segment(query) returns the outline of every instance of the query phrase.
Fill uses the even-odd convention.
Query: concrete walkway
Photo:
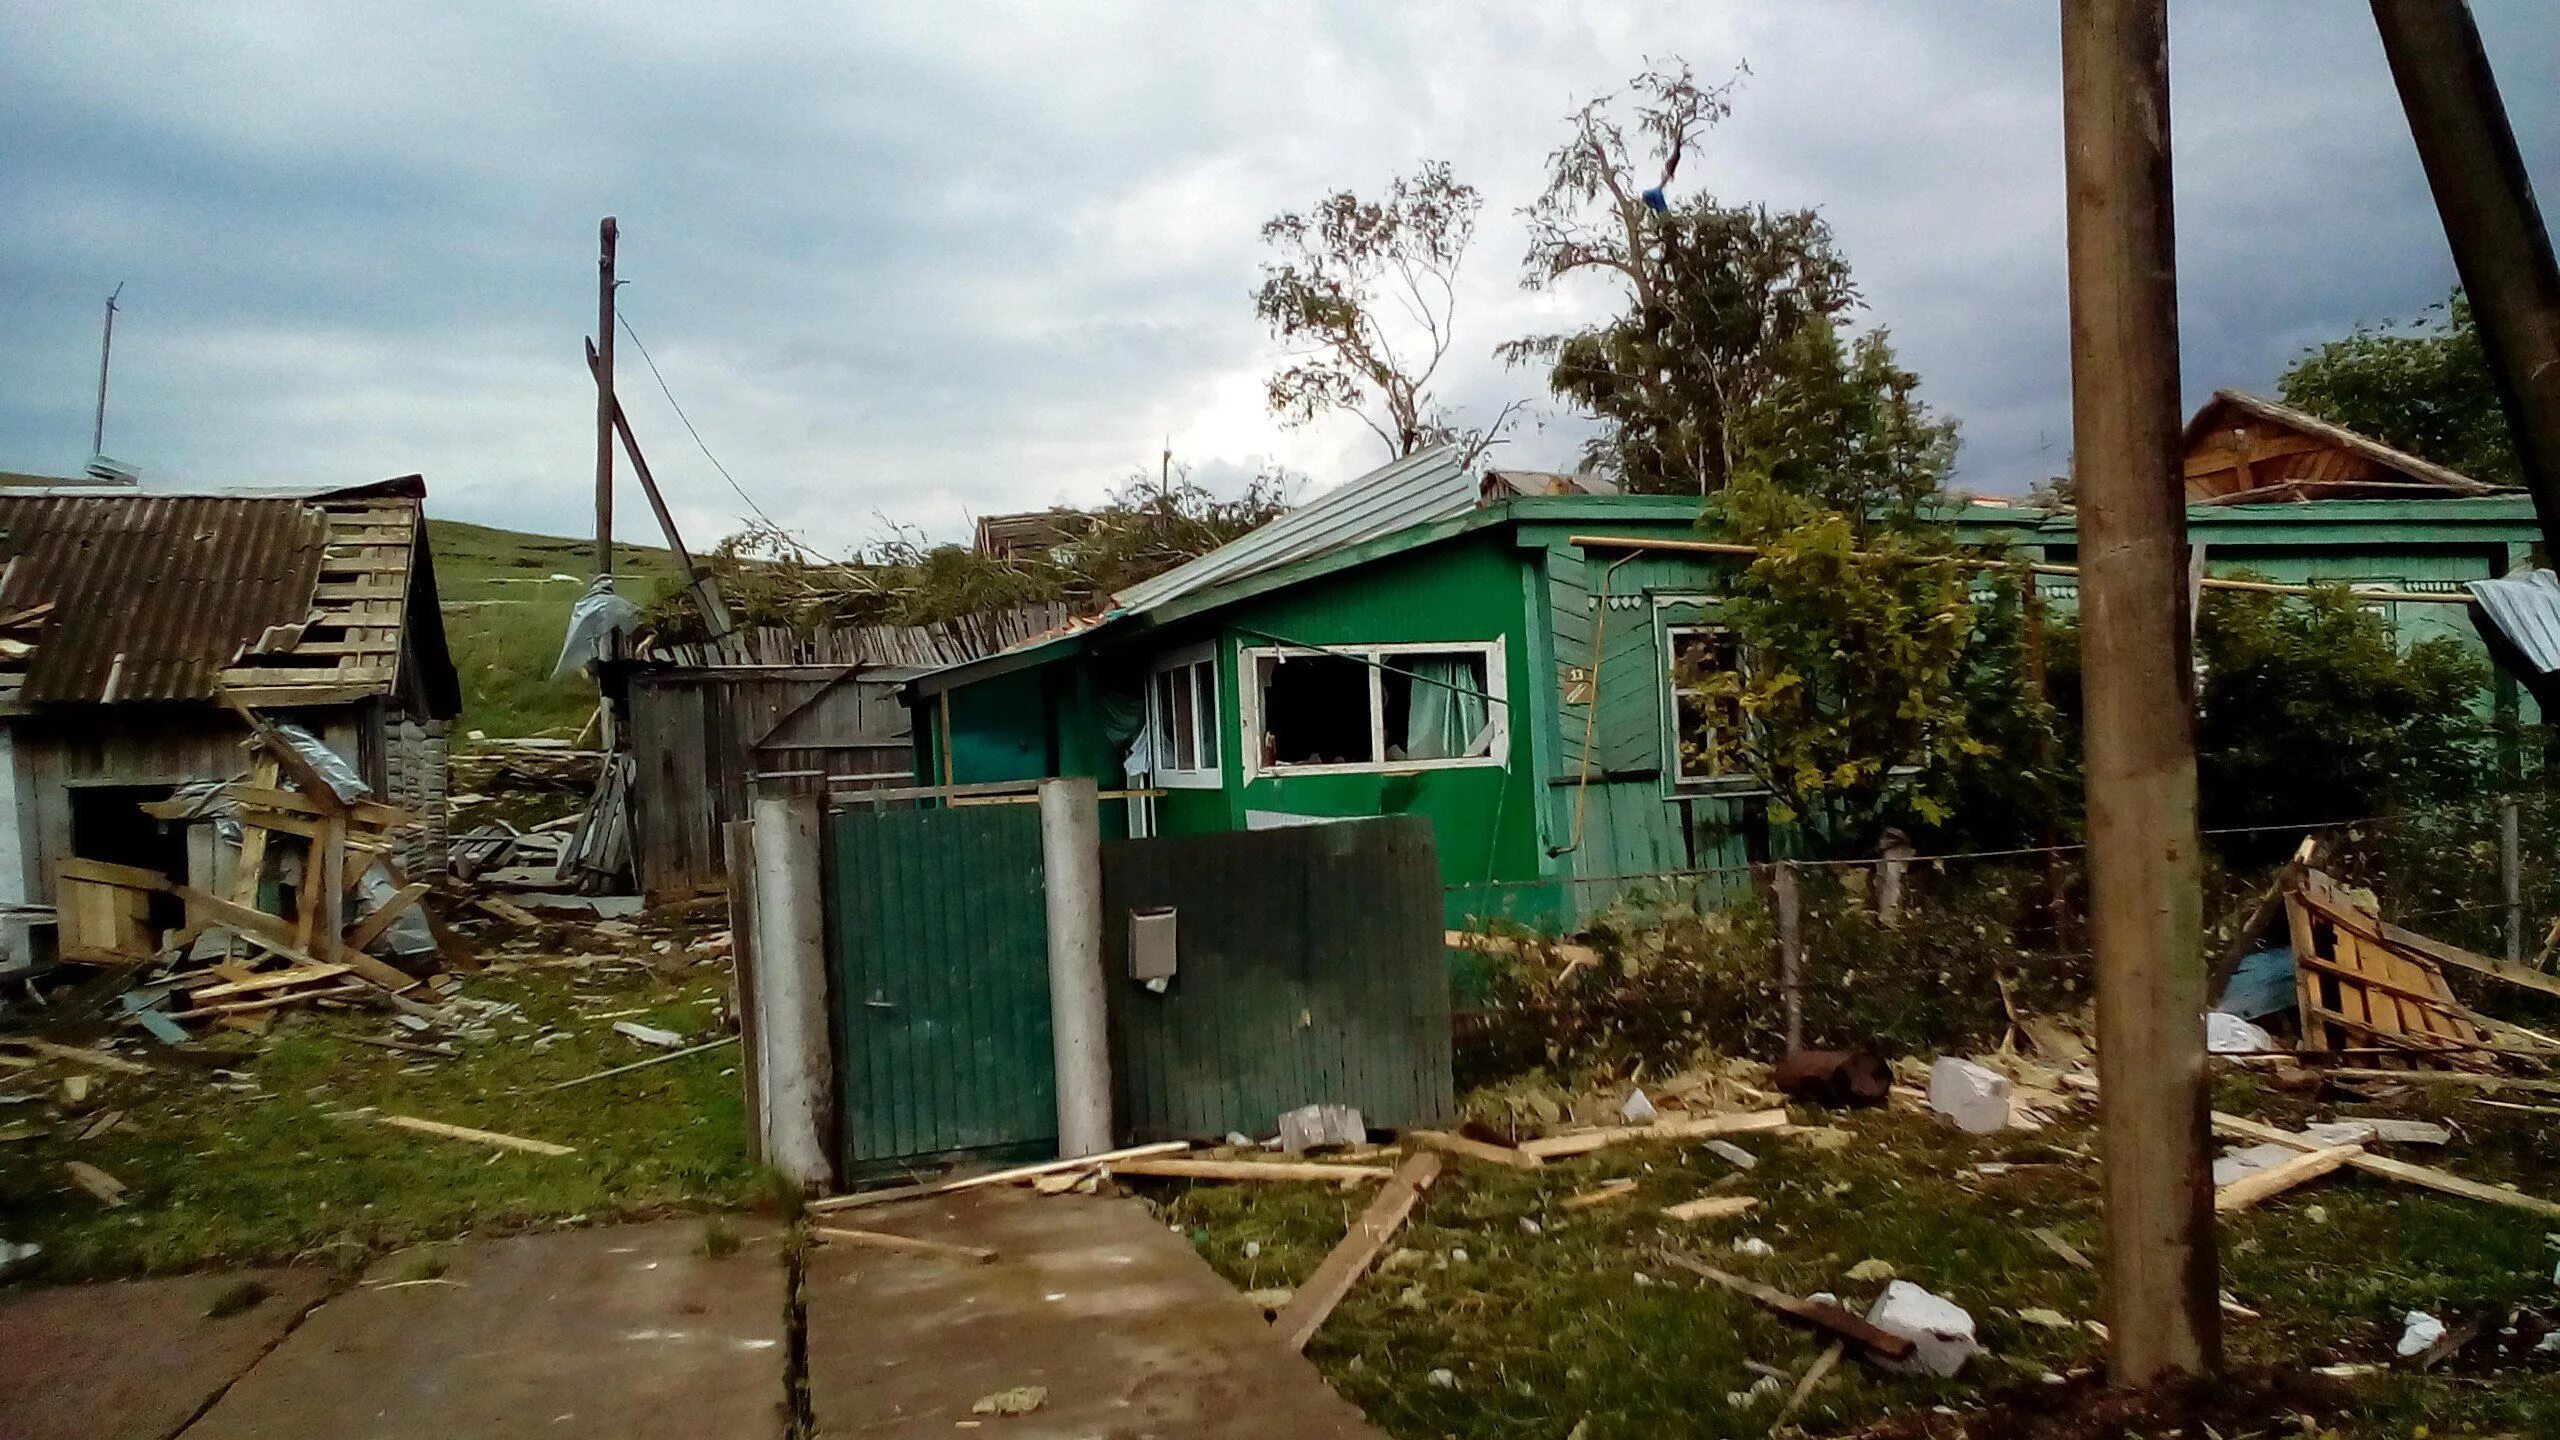
[[[989,1264],[824,1244],[809,1259],[804,1286],[810,1403],[820,1436],[947,1437],[973,1418],[1008,1440],[1135,1440],[1139,1437],[1212,1437],[1216,1440],[1376,1440],[1379,1432],[1326,1386],[1312,1364],[1276,1344],[1261,1313],[1139,1203],[982,1190],[845,1213],[843,1224],[996,1249],[999,1257]],[[994,1420],[970,1413],[977,1399],[1023,1386],[1046,1389],[1039,1410]]]
[[[742,1247],[708,1256],[702,1219],[435,1245],[382,1258],[352,1285],[335,1286],[317,1270],[271,1270],[36,1291],[0,1300],[0,1440],[778,1440],[791,1429],[791,1273],[774,1226],[736,1221]],[[842,1223],[998,1249],[993,1264],[820,1245],[803,1269],[807,1400],[818,1437],[946,1436],[979,1423],[1011,1440],[1069,1436],[1220,1440],[1375,1440],[1376,1432],[1300,1358],[1275,1344],[1261,1315],[1138,1203],[974,1192],[843,1215]],[[1024,1385],[1046,1388],[1034,1413],[991,1420],[970,1414],[980,1396]]]

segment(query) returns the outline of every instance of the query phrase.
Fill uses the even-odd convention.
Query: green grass
[[[521,1019],[498,1017],[490,1039],[454,1039],[458,1058],[430,1061],[353,1042],[351,1034],[419,1039],[377,1015],[303,1016],[286,1022],[269,1041],[214,1040],[236,1052],[193,1069],[155,1046],[150,1076],[104,1075],[76,1115],[51,1115],[48,1101],[9,1106],[8,1113],[42,1122],[43,1135],[0,1147],[0,1236],[44,1245],[32,1278],[59,1280],[293,1259],[352,1264],[405,1244],[446,1237],[749,1204],[762,1199],[764,1176],[745,1161],[736,1050],[726,1048],[557,1093],[541,1087],[650,1054],[610,1029],[616,1017],[712,1039],[721,984],[714,968],[657,973],[548,968],[472,977],[465,996],[520,1005]],[[573,1145],[571,1156],[545,1157],[403,1131],[364,1117],[368,1108]],[[86,1160],[130,1187],[127,1205],[108,1210],[72,1185],[62,1165]],[[39,1093],[69,1069],[52,1063],[38,1069],[0,1072],[0,1093]],[[104,1110],[124,1110],[127,1122],[90,1141],[75,1136]],[[563,1038],[537,1051],[533,1042],[547,1027]]]
[[[551,680],[571,607],[594,568],[591,541],[538,535],[446,520],[430,520],[429,529],[448,639],[461,678],[464,700],[461,728],[498,736],[573,736],[586,722],[596,703],[593,686],[582,679]],[[672,553],[661,548],[623,545],[617,547],[618,592],[644,608],[676,575]]]
[[[2037,1405],[2045,1378],[2098,1366],[2103,1345],[2086,1327],[2055,1331],[2017,1318],[2022,1309],[2047,1308],[2075,1321],[2099,1318],[2099,1275],[2064,1264],[2029,1232],[2047,1226],[2089,1256],[2101,1255],[2094,1167],[2069,1151],[2095,1152],[2086,1118],[2043,1132],[1974,1138],[1914,1114],[1871,1112],[1831,1118],[1858,1138],[1829,1153],[1779,1136],[1743,1138],[1761,1164],[1746,1174],[1696,1145],[1626,1145],[1526,1173],[1453,1161],[1383,1269],[1360,1284],[1309,1348],[1329,1379],[1393,1436],[1560,1437],[1587,1420],[1586,1438],[1768,1435],[1778,1402],[1727,1403],[1756,1380],[1746,1360],[1801,1373],[1822,1342],[1749,1301],[1691,1279],[1658,1257],[1663,1244],[1800,1295],[1828,1289],[1862,1310],[1884,1286],[1846,1277],[1870,1258],[1970,1309],[1990,1353],[1955,1380],[1910,1379],[1844,1364],[1794,1420],[1812,1435],[1846,1434],[1889,1413],[1968,1406],[2005,1389]],[[2349,1173],[2237,1217],[2224,1229],[2224,1286],[2266,1318],[2227,1327],[2232,1365],[2288,1374],[2326,1363],[2388,1361],[2404,1309],[2501,1322],[2514,1309],[2552,1310],[2554,1252],[2542,1220]],[[1366,1197],[1309,1186],[1163,1186],[1168,1215],[1240,1289],[1296,1285],[1341,1236]],[[2425,1377],[2397,1372],[2351,1383],[2352,1417],[2329,1417],[2343,1436],[2465,1433],[2542,1433],[2560,1411],[2560,1365],[2542,1356],[2529,1373]],[[2495,1113],[2449,1098],[2402,1112],[2452,1111],[2469,1132],[2437,1160],[2472,1177],[2560,1195],[2560,1136],[2541,1118]],[[1655,1211],[1703,1193],[1753,1195],[1762,1203],[1742,1219],[1681,1227]],[[1640,1181],[1630,1199],[1574,1213],[1557,1202],[1618,1176]],[[1730,1249],[1745,1234],[1765,1240],[1776,1254],[1756,1259]],[[1989,1178],[1971,1168],[1989,1160],[2037,1166]]]

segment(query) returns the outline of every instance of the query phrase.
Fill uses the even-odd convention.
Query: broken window
[[[1695,784],[1732,779],[1736,769],[1715,755],[1718,736],[1735,736],[1742,721],[1737,700],[1712,693],[1711,678],[1739,670],[1741,661],[1740,643],[1723,627],[1670,627],[1669,631],[1673,774],[1676,784]]]
[[[1153,773],[1160,784],[1213,786],[1219,783],[1220,761],[1216,662],[1213,652],[1161,663],[1152,676],[1149,694],[1149,725],[1157,746]]]
[[[1350,646],[1249,652],[1255,707],[1250,713],[1249,755],[1258,771],[1311,767],[1400,767],[1417,764],[1500,760],[1506,721],[1498,643],[1458,646],[1410,645]]]

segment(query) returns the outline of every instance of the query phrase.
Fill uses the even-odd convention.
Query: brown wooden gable
[[[2195,503],[2228,504],[2342,498],[2420,498],[2493,494],[2500,490],[2297,409],[2244,392],[2224,390],[2200,409],[2185,429],[2184,475],[2187,498]]]

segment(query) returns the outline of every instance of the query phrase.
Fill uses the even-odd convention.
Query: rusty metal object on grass
[[[1891,1069],[1874,1053],[1861,1050],[1799,1050],[1786,1055],[1772,1070],[1772,1083],[1783,1095],[1831,1107],[1856,1107],[1882,1105],[1891,1092]]]

